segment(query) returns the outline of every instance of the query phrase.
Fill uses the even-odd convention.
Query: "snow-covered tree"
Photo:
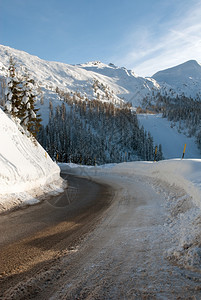
[[[26,71],[23,82],[23,95],[21,107],[21,111],[22,115],[21,120],[21,125],[35,136],[37,135],[35,134],[39,131],[41,120],[42,120],[40,114],[38,113],[39,109],[35,106],[37,96],[35,91],[34,90],[34,81]]]
[[[40,115],[37,108],[35,106],[36,99],[36,95],[34,87],[34,83],[33,78],[32,80],[25,69],[25,75],[17,76],[16,71],[15,64],[12,57],[10,57],[10,63],[8,71],[8,76],[6,79],[6,84],[5,93],[6,99],[5,108],[5,112],[12,115],[13,117],[17,119],[22,127],[32,133],[33,136],[36,136],[36,134],[39,130],[41,121]]]
[[[5,111],[10,114],[14,117],[18,117],[18,119],[21,115],[21,108],[23,93],[22,84],[20,80],[16,74],[15,65],[15,64],[12,57],[10,57],[10,63],[8,71],[8,76],[6,79],[6,85],[5,92],[6,100],[5,107]]]
[[[5,107],[6,98],[5,94],[6,82],[4,78],[1,78],[0,81],[1,86],[0,91],[0,106]]]

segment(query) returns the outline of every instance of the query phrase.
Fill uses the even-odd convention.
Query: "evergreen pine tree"
[[[34,87],[34,82],[29,76],[27,72],[25,73],[23,84],[23,95],[21,107],[21,116],[20,118],[21,120],[20,124],[32,134],[32,135],[36,137],[37,132],[38,132],[41,125],[41,120],[42,122],[41,116],[38,112],[39,110],[35,105],[36,99],[36,95],[33,89]]]
[[[10,63],[8,71],[8,76],[6,80],[7,88],[6,86],[5,93],[6,99],[5,108],[5,112],[9,113],[10,114],[14,117],[15,117],[19,118],[21,115],[21,108],[23,93],[22,87],[22,83],[18,77],[17,77],[15,68],[15,64],[12,57],[10,57]]]
[[[7,84],[5,91],[6,99],[5,108],[5,112],[11,115],[19,120],[20,124],[24,129],[29,131],[32,135],[36,137],[36,133],[38,132],[41,125],[42,120],[39,113],[37,108],[35,107],[35,103],[36,95],[33,89],[33,85],[34,81],[28,76],[27,71],[24,76],[19,77],[16,73],[15,64],[11,56],[10,58],[10,63],[8,71]]]

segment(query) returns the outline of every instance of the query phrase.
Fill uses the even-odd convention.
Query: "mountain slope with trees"
[[[97,101],[100,105],[113,105],[117,108],[119,120],[118,122],[124,124],[123,117],[120,110],[126,115],[127,123],[131,122],[131,130],[138,131],[132,127],[135,122],[128,117],[124,109],[127,105],[132,111],[132,118],[136,118],[133,111],[158,113],[162,112],[164,117],[173,118],[175,122],[180,122],[186,130],[187,135],[195,136],[200,148],[200,129],[198,112],[195,107],[199,108],[201,87],[199,83],[200,66],[196,61],[191,61],[176,67],[154,74],[158,79],[139,77],[132,71],[111,64],[107,65],[100,62],[92,62],[75,66],[54,62],[48,62],[24,52],[0,45],[0,53],[1,61],[0,66],[1,88],[1,105],[4,106],[6,101],[6,109],[18,118],[22,126],[36,135],[41,123],[40,113],[42,117],[43,131],[46,126],[55,130],[51,124],[52,120],[49,121],[49,103],[51,103],[53,117],[56,124],[60,109],[56,107],[64,102],[70,101],[65,106],[68,117],[66,123],[77,128],[75,132],[80,135],[81,139],[88,134],[95,145],[98,140],[101,145],[105,141],[103,148],[109,154],[96,154],[94,150],[90,150],[90,160],[94,162],[95,158],[101,162],[111,162],[113,156],[118,161],[133,159],[150,159],[151,155],[147,151],[147,146],[142,146],[143,150],[133,148],[125,142],[125,146],[117,146],[116,153],[111,148],[113,144],[120,145],[117,137],[123,129],[116,123],[117,117],[110,113],[110,117],[106,119],[107,123],[115,124],[115,129],[118,133],[113,136],[113,129],[107,128],[113,142],[108,146],[107,138],[102,134],[105,128],[100,128],[96,109],[92,110],[89,105],[90,100],[92,107]],[[15,63],[15,68],[23,71],[23,76],[18,72],[12,77],[12,67],[8,71],[9,62],[11,55]],[[62,160],[64,155],[59,141],[57,152],[62,151],[61,155],[54,150],[51,155],[54,159],[56,154]],[[69,161],[72,156],[72,146],[69,146],[67,155],[64,159]],[[141,134],[142,141],[138,140],[140,133],[136,139],[143,145],[149,134]],[[79,161],[78,156],[82,156],[79,152],[84,150],[76,150],[74,146],[75,157],[73,161]],[[17,96],[13,100],[12,91],[16,84],[15,92]],[[85,105],[85,114],[77,112]],[[78,121],[73,121],[80,117],[80,123],[83,127],[77,125]],[[192,90],[194,94],[194,98],[189,97]],[[71,141],[77,137],[67,137]],[[193,81],[197,85],[190,86]],[[94,113],[94,121],[90,119]],[[188,97],[184,95],[182,91],[186,92]],[[178,106],[181,110],[178,116]],[[68,114],[73,111],[73,117]],[[171,84],[171,77],[175,84]],[[11,102],[15,103],[12,109]],[[18,82],[13,83],[17,77]],[[125,130],[129,131],[129,125]],[[132,133],[128,135],[132,139]],[[32,75],[29,79],[28,73]],[[93,122],[98,128],[94,127]],[[124,133],[125,140],[127,135]],[[48,145],[49,149],[52,142]]]
[[[153,160],[155,147],[152,136],[141,127],[139,126],[136,114],[132,112],[128,106],[121,108],[116,107],[113,103],[103,103],[97,100],[91,101],[71,100],[64,98],[65,102],[61,106],[57,106],[55,112],[50,102],[49,122],[45,127],[43,126],[39,132],[38,139],[42,146],[47,150],[51,157],[62,162],[70,162],[93,165],[97,163],[100,164],[138,160]],[[163,159],[162,148],[159,144],[159,150],[156,159],[159,160]]]

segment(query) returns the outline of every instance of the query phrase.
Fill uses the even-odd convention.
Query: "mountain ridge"
[[[49,94],[55,93],[57,87],[67,92],[72,93],[78,92],[84,97],[91,99],[98,99],[104,101],[111,101],[114,103],[121,103],[122,101],[131,102],[134,107],[141,105],[143,99],[146,97],[150,98],[156,94],[167,95],[173,97],[184,94],[185,96],[194,98],[199,97],[201,100],[201,66],[195,60],[191,60],[177,66],[160,71],[156,73],[151,77],[141,77],[132,70],[128,70],[123,67],[118,67],[111,63],[107,64],[97,61],[74,65],[66,64],[62,62],[48,61],[42,59],[37,56],[29,54],[25,51],[17,50],[7,46],[0,45],[0,76],[5,77],[9,62],[9,57],[12,56],[15,61],[17,67],[23,66],[31,73],[34,80],[42,87],[44,94],[44,98],[49,97]],[[99,82],[98,87],[102,86],[102,89],[98,88],[94,90],[94,82]],[[197,73],[189,72],[196,69]],[[110,100],[108,98],[108,93],[110,96]]]

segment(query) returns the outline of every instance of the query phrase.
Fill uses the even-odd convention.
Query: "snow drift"
[[[26,204],[32,202],[38,202],[39,200],[34,197],[40,196],[44,193],[52,192],[56,189],[58,192],[64,183],[60,176],[60,169],[51,159],[42,147],[36,142],[26,136],[26,134],[20,131],[15,123],[0,109],[0,138],[1,142],[0,153],[0,212],[23,203]]]

